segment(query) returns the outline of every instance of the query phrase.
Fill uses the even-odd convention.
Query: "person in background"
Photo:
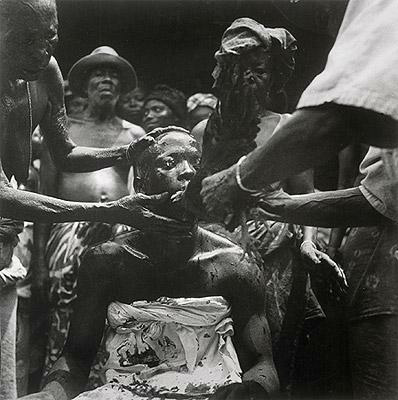
[[[270,140],[279,126],[284,124],[292,116],[273,112],[272,108],[275,98],[280,94],[294,70],[297,42],[288,30],[281,28],[269,28],[250,18],[239,18],[232,23],[223,34],[219,50],[215,54],[217,64],[213,74],[220,101],[217,109],[206,122],[205,128],[202,159],[217,168],[221,166],[221,162],[234,162],[236,156],[240,157],[245,146],[260,146]],[[287,354],[293,357],[297,346],[297,339],[305,320],[305,327],[309,332],[324,315],[313,293],[305,283],[308,279],[308,269],[320,275],[326,271],[344,286],[344,276],[334,261],[317,247],[316,230],[310,226],[299,227],[270,220],[263,219],[254,201],[251,208],[245,215],[245,222],[241,232],[247,231],[251,243],[250,248],[255,248],[262,257],[267,286],[267,298],[266,305],[276,350],[273,355],[281,361],[277,365],[283,391],[291,387],[292,359],[287,360]],[[310,193],[314,191],[311,171],[306,171],[269,186],[261,195],[266,195],[284,188],[288,193]],[[253,118],[249,122],[238,130],[237,125],[245,119],[238,117],[252,114]],[[295,326],[287,335],[284,329],[286,325]],[[246,95],[233,97],[242,88]],[[239,119],[238,123],[228,124],[234,118]],[[203,161],[201,168],[206,169],[207,165]],[[200,123],[194,131],[204,123]]]
[[[144,88],[141,84],[140,86],[125,94],[121,95],[116,108],[116,112],[119,117],[134,124],[141,126],[144,113],[144,104],[146,93]]]
[[[93,49],[92,53],[78,60],[72,67],[69,73],[69,83],[73,92],[87,99],[87,107],[76,119],[69,115],[69,135],[79,146],[91,146],[103,148],[125,145],[142,137],[145,133],[142,128],[116,116],[116,105],[121,94],[127,92],[135,78],[134,68],[112,48],[106,45]],[[116,227],[103,223],[73,222],[49,225],[39,224],[40,233],[35,237],[35,244],[37,248],[38,260],[34,274],[42,279],[42,297],[48,296],[48,284],[50,295],[50,329],[47,348],[46,371],[50,368],[61,352],[67,335],[73,302],[76,296],[75,290],[77,276],[81,255],[87,247],[99,241],[108,239]],[[128,194],[127,181],[129,166],[111,167],[88,173],[65,173],[56,169],[47,150],[42,152],[41,163],[41,189],[42,193],[72,201],[99,202],[114,201]]]
[[[159,127],[165,127],[171,125],[185,127],[187,123],[187,117],[186,96],[180,91],[163,84],[159,84],[145,97],[143,123],[142,125],[146,132]]]
[[[188,123],[191,130],[200,122],[207,119],[210,115],[215,109],[217,104],[217,98],[213,94],[209,93],[196,93],[188,98],[187,102],[188,118]]]
[[[303,93],[292,118],[280,128],[267,144],[255,150],[242,161],[238,172],[236,165],[203,180],[202,197],[209,214],[219,221],[224,221],[228,215],[245,206],[248,192],[239,188],[236,182],[236,173],[240,175],[243,187],[250,190],[260,189],[277,180],[322,163],[353,141],[382,148],[392,149],[398,147],[398,103],[396,94],[398,90],[398,75],[395,66],[398,61],[398,53],[388,45],[398,40],[398,28],[395,18],[398,12],[398,3],[392,0],[377,0],[370,2],[359,0],[350,0],[334,45],[330,52],[325,69],[312,82]],[[397,180],[398,150],[385,150],[381,154],[391,180]],[[363,26],[370,27],[363,32]]]
[[[68,117],[69,116],[76,118],[84,111],[87,106],[87,98],[74,94],[70,89],[68,80],[64,80],[64,94],[65,106]]]

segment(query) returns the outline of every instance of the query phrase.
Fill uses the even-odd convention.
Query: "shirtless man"
[[[14,176],[18,182],[26,181],[30,160],[30,135],[34,128],[39,124],[53,159],[58,169],[71,172],[80,172],[91,171],[112,166],[126,164],[129,153],[127,144],[109,149],[78,147],[68,138],[63,93],[63,81],[57,62],[52,56],[55,47],[58,41],[57,29],[58,25],[55,0],[0,0],[0,46],[1,58],[0,95],[1,99],[0,134],[0,208],[2,216],[32,221],[38,220],[52,222],[83,220],[117,222],[153,229],[161,222],[157,217],[143,209],[144,203],[156,202],[156,199],[131,197],[108,203],[80,203],[51,198],[33,193],[18,191],[12,188],[8,181]],[[170,223],[173,227],[178,225],[172,221],[163,221],[167,224],[159,224],[163,227]]]
[[[121,308],[138,300],[157,301],[155,307],[180,298],[201,298],[211,296],[222,296],[231,308],[234,332],[232,338],[243,373],[241,384],[239,376],[228,385],[228,378],[214,382],[212,375],[217,369],[216,364],[200,372],[209,378],[207,388],[214,399],[262,399],[278,390],[278,380],[273,362],[268,325],[264,313],[265,284],[261,270],[253,259],[230,240],[199,227],[181,207],[180,203],[176,202],[157,211],[163,215],[192,221],[191,237],[183,237],[135,232],[125,234],[113,241],[95,247],[87,253],[79,270],[78,295],[69,336],[62,357],[57,361],[48,377],[42,393],[33,395],[29,398],[62,400],[72,398],[83,390],[91,364],[97,352],[103,333],[108,306],[115,301]],[[157,143],[137,156],[135,189],[150,194],[167,191],[171,194],[184,190],[194,175],[199,161],[199,154],[196,141],[183,128],[170,127],[154,130],[149,134],[156,138]],[[116,393],[123,399],[122,387],[106,385],[91,394],[94,399],[110,399]],[[168,369],[168,374],[176,373],[179,378],[194,379],[196,369],[207,362],[199,357],[190,374],[182,369]],[[145,352],[139,356],[131,348],[125,355],[132,358],[123,361],[123,365],[130,363],[131,368],[138,367],[131,359],[139,358],[138,364],[145,364],[149,359]],[[160,379],[164,370],[158,370],[174,360],[166,358],[157,361],[149,367],[158,369],[154,379]],[[123,395],[131,398],[134,385]],[[172,375],[165,385],[176,385]],[[199,338],[198,354],[205,351]],[[111,356],[126,352],[115,349]],[[203,312],[197,311],[198,318],[203,318]],[[171,299],[164,301],[164,295]],[[218,357],[223,351],[216,351]],[[217,391],[217,383],[222,386]]]
[[[77,119],[69,118],[69,136],[76,144],[87,147],[109,148],[128,144],[146,134],[143,129],[117,117],[115,113],[115,107],[120,95],[125,93],[130,86],[130,82],[135,80],[135,72],[131,65],[110,47],[103,46],[96,49],[89,55],[76,62],[69,73],[69,83],[75,93],[88,99],[87,109]],[[39,224],[39,235],[35,236],[38,256],[35,273],[36,294],[48,297],[47,277],[50,278],[51,323],[45,368],[50,368],[53,362],[58,359],[66,338],[72,309],[71,305],[75,295],[75,288],[80,257],[84,249],[100,240],[108,240],[112,233],[112,227],[107,224],[80,221],[53,225],[50,235],[50,225]],[[42,155],[41,172],[41,188],[43,193],[71,201],[98,202],[113,201],[129,194],[127,187],[128,166],[114,166],[91,172],[81,173],[61,172],[56,170],[47,149]],[[45,248],[49,238],[49,250],[45,256]],[[66,239],[70,245],[64,247]]]

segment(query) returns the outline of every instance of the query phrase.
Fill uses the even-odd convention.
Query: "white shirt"
[[[299,108],[319,105],[329,102],[372,110],[390,116],[398,121],[398,0],[350,0],[335,43],[329,54],[324,71],[317,76],[303,93],[297,107]]]

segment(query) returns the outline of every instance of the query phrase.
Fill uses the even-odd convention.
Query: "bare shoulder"
[[[208,120],[209,119],[206,119],[201,121],[192,128],[191,133],[199,143],[202,143],[203,137],[206,127]]]
[[[145,133],[144,129],[140,126],[129,122],[125,120],[121,120],[123,128],[130,137],[132,141],[134,140],[138,140],[145,135]]]
[[[264,275],[261,266],[253,256],[245,252],[243,248],[227,237],[199,227],[198,232],[198,241],[196,251],[192,261],[198,262],[203,266],[218,270],[216,275],[220,285],[224,287],[228,287],[232,297],[236,296],[242,300],[248,300],[256,309],[263,306],[265,289]]]
[[[55,58],[51,57],[50,61],[47,67],[43,72],[38,81],[38,84],[46,88],[48,96],[52,102],[57,101],[63,104],[63,94],[64,96],[63,87],[63,78],[58,64]]]

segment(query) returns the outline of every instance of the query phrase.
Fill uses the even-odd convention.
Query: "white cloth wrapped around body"
[[[106,340],[106,348],[110,355],[105,366],[107,384],[93,391],[81,394],[76,399],[82,400],[95,399],[101,400],[116,399],[124,400],[165,397],[170,398],[206,398],[216,391],[218,387],[241,381],[241,368],[231,339],[233,328],[229,305],[223,297],[213,296],[201,298],[163,298],[153,302],[137,301],[130,305],[117,302],[110,305],[108,309],[108,319],[110,327]]]

